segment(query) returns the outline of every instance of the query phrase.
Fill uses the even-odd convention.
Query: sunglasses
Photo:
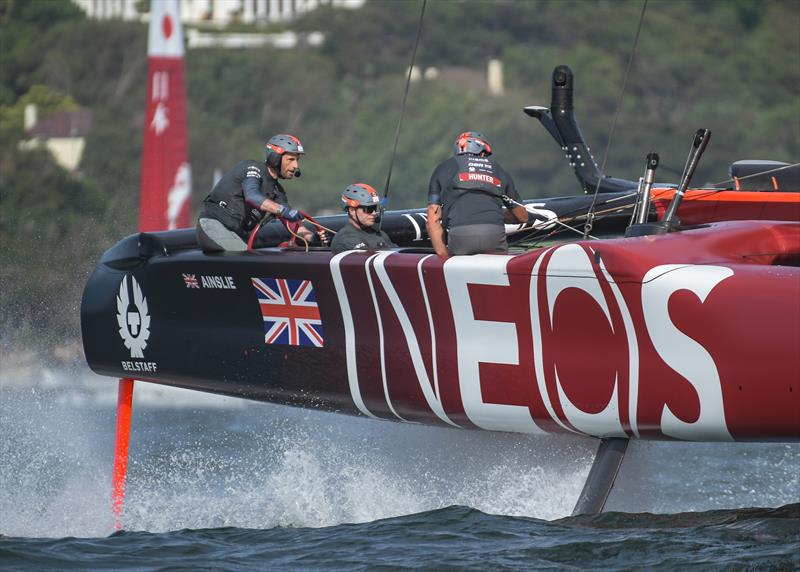
[[[378,207],[377,205],[372,205],[368,206],[358,206],[359,209],[368,214],[373,213],[377,211]]]

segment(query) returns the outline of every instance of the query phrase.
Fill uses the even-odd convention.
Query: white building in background
[[[223,27],[232,23],[237,23],[261,25],[275,23],[288,22],[321,6],[331,6],[339,8],[356,9],[362,7],[366,0],[180,0],[181,19],[185,25],[212,25]],[[138,0],[71,0],[78,6],[92,19],[109,19],[140,20],[146,18],[145,14],[140,13],[138,7],[147,3]],[[161,0],[149,0],[156,3]]]
[[[19,148],[23,150],[29,150],[43,147],[49,151],[58,164],[68,171],[75,172],[80,164],[85,146],[85,139],[92,127],[92,114],[90,110],[80,107],[74,110],[57,112],[40,121],[38,117],[38,110],[35,104],[27,104],[24,110],[24,128],[28,137],[19,143]]]
[[[114,19],[135,20],[141,18],[137,8],[137,0],[73,0],[73,2],[85,12],[89,18],[98,19]]]

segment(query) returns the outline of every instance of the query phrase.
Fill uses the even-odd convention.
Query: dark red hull
[[[169,250],[168,235],[141,235],[161,242],[160,254],[125,257],[125,249],[138,253],[135,235],[108,252],[87,285],[82,306],[83,339],[88,362],[95,371],[248,398],[404,421],[530,433],[559,432],[652,439],[798,441],[800,432],[800,223],[747,221],[716,224],[663,236],[578,242],[533,250],[516,256],[483,255],[442,260],[429,254],[394,252],[340,254],[270,250],[244,254],[205,255],[195,250]]]

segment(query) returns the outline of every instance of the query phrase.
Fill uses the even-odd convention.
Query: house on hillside
[[[362,6],[366,0],[179,0],[182,23],[189,25],[210,25],[222,27],[232,23],[253,24],[268,24],[289,22],[321,6],[329,6],[340,8],[356,9]],[[140,10],[148,5],[138,0],[71,0],[86,13],[89,18],[104,19],[145,20],[146,16]]]
[[[68,171],[75,171],[80,163],[85,146],[85,138],[91,128],[92,122],[92,115],[90,110],[80,107],[75,110],[58,112],[38,122],[38,112],[35,105],[30,104],[25,107],[25,130],[28,138],[20,143],[20,149],[27,149],[46,148],[52,155],[57,163]]]

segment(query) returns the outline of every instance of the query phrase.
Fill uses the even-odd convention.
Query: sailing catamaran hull
[[[304,252],[270,249],[249,253],[208,255],[173,243],[175,232],[130,236],[108,252],[86,285],[81,312],[86,359],[93,370],[103,375],[129,377],[239,397],[394,420],[525,433],[558,432],[650,439],[800,441],[800,223],[747,221],[715,224],[664,236],[579,242],[542,248],[514,256],[483,255],[443,259],[420,252]]]

